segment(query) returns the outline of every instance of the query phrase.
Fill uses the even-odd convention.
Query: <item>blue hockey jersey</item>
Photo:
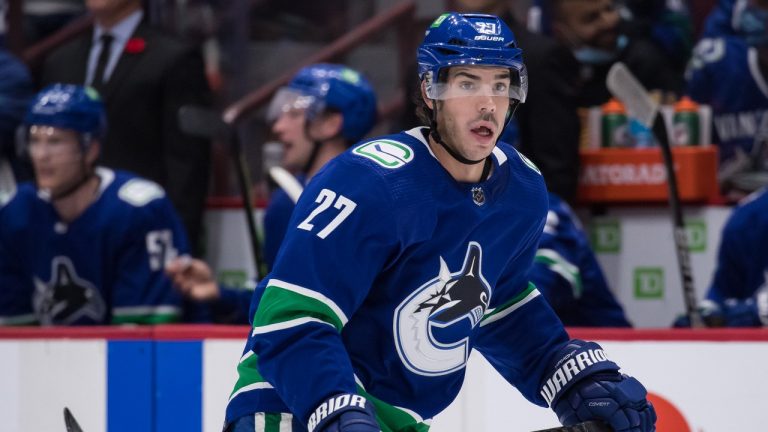
[[[181,298],[163,272],[166,261],[180,254],[187,254],[189,248],[181,224],[163,190],[154,183],[125,173],[99,168],[97,174],[101,180],[98,198],[77,218],[68,224],[61,221],[54,207],[44,194],[28,183],[20,185],[15,195],[0,211],[0,324],[63,324],[158,323],[178,320],[181,310]]]
[[[373,402],[383,431],[426,431],[430,420],[454,399],[461,387],[469,353],[475,348],[531,402],[546,406],[538,388],[551,356],[569,340],[561,323],[539,292],[526,279],[545,221],[548,204],[543,179],[535,166],[507,144],[499,143],[493,152],[494,173],[484,182],[472,184],[456,182],[434,157],[425,138],[426,128],[419,128],[359,144],[326,165],[307,186],[299,200],[272,272],[258,285],[251,308],[253,329],[238,367],[239,377],[227,407],[227,422],[254,412],[291,412],[303,425],[317,405],[332,394],[359,392]]]
[[[688,90],[691,97],[697,102],[711,105],[713,114],[713,136],[715,143],[719,146],[721,173],[736,160],[736,148],[741,149],[746,156],[750,154],[757,139],[768,139],[768,84],[759,67],[756,49],[747,45],[743,38],[729,37],[728,38],[702,39],[696,47],[688,71]]]
[[[569,206],[555,194],[549,193],[549,210],[544,230],[531,272],[530,279],[545,297],[566,326],[584,326],[597,327],[601,326],[624,327],[630,326],[622,308],[609,289],[605,277],[578,219]]]
[[[288,226],[288,222],[295,207],[295,204],[288,194],[280,187],[271,196],[270,202],[265,211],[264,218],[264,261],[268,269],[272,268],[276,256],[284,237]],[[295,177],[304,186],[306,177],[302,174]]]
[[[718,262],[711,285],[706,298],[722,304],[726,299],[733,298],[741,300],[749,299],[766,281],[766,271],[768,271],[768,254],[765,249],[768,244],[768,193],[764,188],[746,198],[732,213],[723,229],[718,255]]]

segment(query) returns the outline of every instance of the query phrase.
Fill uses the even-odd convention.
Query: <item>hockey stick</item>
[[[270,176],[280,188],[282,188],[295,204],[303,191],[303,187],[299,181],[289,172],[285,169],[279,166],[272,166],[269,171]]]
[[[647,127],[652,128],[654,136],[659,142],[664,161],[668,181],[669,201],[672,213],[674,240],[676,248],[678,266],[682,282],[683,296],[686,312],[692,327],[699,328],[704,326],[697,304],[690,262],[690,255],[679,196],[671,149],[664,120],[659,110],[658,103],[653,100],[645,89],[623,63],[617,62],[610,69],[607,77],[606,84],[611,93],[625,105],[629,116],[635,118]]]
[[[611,427],[600,421],[589,421],[581,423],[571,426],[564,426],[553,428],[535,431],[533,432],[612,432],[613,430]]]
[[[191,135],[208,138],[218,137],[230,143],[231,156],[234,164],[242,202],[253,255],[255,276],[257,280],[261,278],[259,264],[263,262],[261,252],[260,242],[252,206],[249,170],[242,149],[238,135],[231,125],[224,122],[219,114],[209,109],[197,106],[188,105],[180,108],[178,115],[181,130]]]
[[[65,406],[63,412],[65,424],[67,432],[83,432],[81,428],[68,408]]]

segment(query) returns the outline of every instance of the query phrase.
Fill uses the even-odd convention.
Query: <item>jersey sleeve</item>
[[[356,393],[356,386],[351,362],[343,344],[340,332],[364,300],[375,279],[397,248],[397,222],[392,215],[393,203],[383,179],[371,172],[372,168],[347,161],[336,160],[312,180],[302,194],[290,220],[287,232],[272,271],[259,288],[264,287],[254,317],[251,341],[258,360],[258,371],[272,385],[282,400],[301,421],[306,421],[310,412],[329,396],[340,393]]]
[[[163,273],[166,262],[180,255],[189,254],[189,247],[182,225],[169,200],[164,197],[153,200],[140,208],[135,209],[127,219],[129,224],[121,243],[114,246],[118,249],[112,284],[112,323],[127,323],[156,324],[178,321],[181,315],[181,296],[174,290],[170,279]]]
[[[547,221],[534,260],[529,276],[530,280],[544,296],[550,305],[556,310],[566,307],[579,297],[583,291],[582,279],[578,264],[578,251],[574,249],[575,243],[568,240],[569,236],[561,236],[558,230],[565,229],[560,223],[560,216],[554,211],[550,210],[547,217]]]
[[[525,398],[539,406],[547,406],[539,391],[539,387],[551,356],[567,343],[568,336],[559,318],[533,284],[527,281],[528,271],[532,263],[543,227],[543,222],[529,232],[525,245],[521,253],[511,259],[507,266],[507,271],[498,284],[496,289],[506,294],[500,299],[492,301],[493,310],[487,312],[481,323],[476,347],[496,370],[522,393]]]
[[[718,253],[717,266],[715,270],[713,279],[707,294],[707,298],[716,302],[721,303],[730,298],[745,299],[751,296],[763,280],[763,269],[754,263],[757,254],[764,249],[760,235],[747,235],[755,226],[762,226],[752,212],[753,208],[747,207],[737,207],[723,229]]]

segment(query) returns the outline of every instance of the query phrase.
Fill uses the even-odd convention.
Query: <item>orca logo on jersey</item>
[[[482,319],[489,304],[491,296],[491,287],[482,275],[482,247],[476,242],[469,242],[462,270],[452,274],[441,256],[438,276],[422,285],[401,303],[395,311],[393,329],[397,349],[400,359],[409,370],[420,375],[429,376],[436,376],[448,374],[463,368],[466,364],[470,352],[469,337],[473,329]]]
[[[41,324],[46,325],[64,325],[71,324],[82,318],[89,318],[98,324],[103,321],[106,310],[105,304],[99,292],[89,281],[82,279],[78,276],[70,259],[64,256],[57,256],[52,260],[51,269],[51,280],[46,283],[35,277],[35,292],[33,296],[33,306]]]

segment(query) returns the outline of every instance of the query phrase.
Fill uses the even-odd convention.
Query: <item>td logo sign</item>
[[[685,222],[685,229],[688,246],[690,251],[694,253],[701,253],[706,252],[707,246],[707,227],[704,220],[689,220]]]
[[[591,241],[593,247],[596,253],[619,253],[621,250],[621,231],[619,221],[615,219],[604,219],[600,220],[595,220],[592,226],[593,228],[591,232],[592,236]]]
[[[660,267],[639,267],[634,270],[633,278],[634,294],[636,299],[664,299],[664,269]]]

